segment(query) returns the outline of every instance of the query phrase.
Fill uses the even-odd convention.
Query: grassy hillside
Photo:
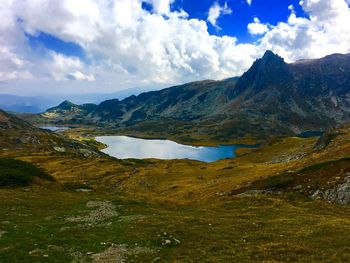
[[[318,190],[326,191],[343,184],[350,172],[349,162],[350,154],[350,125],[334,131],[332,136],[307,138],[289,137],[273,139],[265,143],[258,149],[240,152],[238,158],[209,163],[186,160],[119,160],[103,155],[86,157],[80,153],[79,147],[73,147],[64,153],[57,151],[51,147],[41,147],[28,144],[20,150],[6,142],[6,136],[16,134],[15,130],[8,129],[2,135],[0,156],[4,158],[13,158],[26,162],[10,161],[29,166],[33,169],[53,177],[56,182],[33,180],[29,186],[11,189],[7,188],[0,189],[0,262],[263,262],[346,262],[350,260],[348,245],[350,241],[350,207],[327,202],[322,198],[310,198]],[[84,141],[84,130],[77,133],[73,129],[70,136]],[[82,145],[77,141],[65,139],[75,145]],[[44,133],[44,138],[51,138],[49,133]]]
[[[55,179],[46,173],[42,170],[29,163],[13,159],[4,158],[0,158],[0,188],[7,187],[12,187],[27,186],[31,184],[35,179],[40,179],[52,181]]]

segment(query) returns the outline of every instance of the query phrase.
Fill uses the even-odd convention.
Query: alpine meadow
[[[102,263],[149,262],[350,262],[350,2],[346,0],[203,0],[199,1],[183,0],[3,0],[0,12],[0,262],[85,262]]]

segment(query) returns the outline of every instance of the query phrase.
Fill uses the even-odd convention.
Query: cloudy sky
[[[333,53],[350,53],[350,0],[210,0],[15,0],[1,0],[0,17],[0,93],[28,95],[68,93],[98,93],[113,92],[133,87],[158,88],[203,79],[221,79],[239,75],[249,68],[252,62],[263,54],[266,49],[270,49],[282,56],[289,62],[304,58],[317,58]]]

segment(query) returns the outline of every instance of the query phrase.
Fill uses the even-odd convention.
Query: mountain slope
[[[256,60],[250,69],[239,78],[234,78],[221,81],[206,81],[190,83],[158,91],[149,92],[127,98],[123,100],[109,100],[97,105],[70,105],[69,110],[65,109],[65,102],[57,108],[50,109],[42,115],[52,122],[97,124],[101,127],[122,130],[144,127],[145,132],[155,132],[166,129],[169,122],[176,122],[180,132],[184,127],[181,123],[195,127],[189,133],[220,137],[221,140],[248,135],[255,137],[265,137],[271,134],[281,135],[298,133],[304,130],[317,129],[328,129],[350,121],[350,55],[334,54],[318,60],[304,60],[289,64],[285,63],[283,59],[268,50],[261,59]],[[151,125],[143,125],[151,122]]]
[[[86,144],[69,139],[65,136],[35,127],[29,123],[17,117],[2,110],[0,110],[0,154],[5,154],[13,152],[31,152],[32,154],[41,153],[53,153],[61,155],[71,154],[77,156],[77,155],[82,157],[99,156],[103,154],[97,149]]]

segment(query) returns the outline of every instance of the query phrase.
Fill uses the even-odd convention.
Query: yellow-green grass
[[[130,253],[124,256],[131,262],[225,262],[350,262],[350,250],[348,246],[350,239],[350,208],[311,200],[307,195],[286,191],[279,195],[235,196],[234,191],[247,188],[262,180],[287,173],[296,176],[315,177],[321,171],[309,169],[304,173],[297,173],[306,167],[350,157],[350,129],[344,126],[326,148],[320,149],[315,148],[318,138],[283,138],[274,140],[258,149],[234,159],[227,159],[212,163],[205,163],[187,160],[118,160],[104,156],[85,158],[73,155],[48,152],[8,151],[2,152],[1,156],[13,157],[36,165],[55,178],[58,182],[15,189],[0,189],[0,262],[70,262],[79,254],[80,260],[92,261],[89,252],[96,253],[109,249],[104,243],[125,244],[129,252],[139,248],[148,248],[147,253]],[[64,219],[68,217],[85,214],[92,210],[85,203],[96,200],[111,201],[120,216],[107,219],[105,224],[85,228]],[[337,166],[329,170],[322,170],[322,183],[348,171]],[[163,245],[166,240],[170,240],[171,244]]]
[[[141,201],[125,195],[112,193],[78,193],[34,186],[29,191],[17,190],[0,190],[1,203],[0,226],[2,233],[0,240],[0,262],[68,262],[74,260],[74,255],[81,254],[80,260],[91,261],[89,254],[102,252],[109,247],[108,243],[123,244],[131,251],[136,248],[147,248],[149,252],[142,254],[129,254],[127,262],[151,262],[155,259],[159,262],[290,262],[348,262],[350,258],[350,250],[348,246],[350,239],[350,208],[319,202],[307,201],[299,198],[266,196],[234,198],[224,198],[219,201],[184,205],[171,202]],[[109,201],[114,204],[119,215],[107,220],[107,224],[87,227],[65,220],[69,217],[88,214],[91,209],[86,207],[86,203],[93,200]],[[166,240],[171,240],[170,244],[164,245]]]

